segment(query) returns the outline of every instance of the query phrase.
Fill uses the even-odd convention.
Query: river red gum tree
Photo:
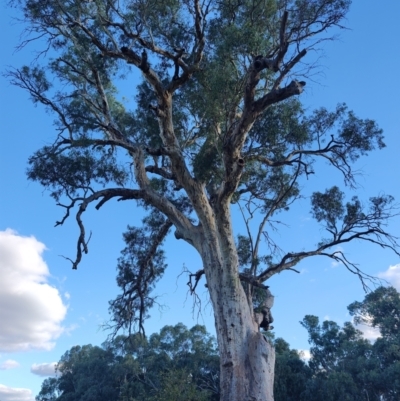
[[[80,232],[76,256],[71,262],[75,270],[88,249],[88,239],[83,221],[84,212],[93,202],[97,209],[110,200],[133,200],[148,212],[141,227],[129,227],[124,236],[127,245],[119,259],[117,281],[123,292],[109,306],[116,329],[143,330],[143,323],[154,301],[150,293],[165,268],[162,243],[173,227],[175,237],[192,245],[202,257],[203,269],[190,275],[190,290],[194,292],[200,277],[205,276],[214,312],[221,364],[220,383],[222,401],[273,401],[274,348],[260,330],[270,328],[273,298],[265,282],[274,274],[293,269],[303,259],[316,255],[323,255],[340,261],[363,281],[368,278],[340,252],[331,249],[354,239],[365,240],[396,251],[397,243],[383,228],[382,223],[393,214],[390,196],[371,198],[367,208],[355,197],[345,204],[343,194],[337,186],[312,196],[312,215],[327,228],[328,237],[310,251],[262,254],[261,239],[268,236],[268,228],[273,215],[288,208],[300,195],[298,180],[313,173],[313,161],[320,156],[342,172],[347,183],[354,184],[351,165],[358,157],[377,147],[383,147],[382,132],[373,121],[359,119],[342,104],[331,112],[323,108],[309,114],[305,113],[297,97],[303,92],[311,67],[307,53],[323,40],[332,38],[329,28],[339,27],[349,7],[350,0],[204,0],[14,0],[13,4],[23,9],[28,33],[47,40],[47,47],[32,66],[8,71],[11,81],[29,92],[34,102],[44,104],[56,117],[56,140],[30,157],[29,178],[41,182],[67,213],[56,225],[61,225],[75,209]],[[231,213],[233,202],[261,221],[254,237],[249,226],[246,235],[234,236]],[[142,79],[136,90],[136,107],[131,110],[118,93],[118,86],[133,84],[127,79],[134,70],[140,71]]]

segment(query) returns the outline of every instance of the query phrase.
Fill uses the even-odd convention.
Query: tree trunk
[[[220,357],[220,375],[221,401],[273,401],[273,391],[275,356],[274,347],[260,331],[259,324],[255,319],[238,276],[237,262],[234,257],[221,263],[221,259],[217,255],[213,256],[206,252],[203,257],[208,286],[213,306]]]

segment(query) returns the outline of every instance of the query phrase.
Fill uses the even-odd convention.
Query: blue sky
[[[123,246],[122,235],[127,225],[140,222],[141,213],[133,203],[108,203],[99,211],[89,209],[84,222],[93,233],[88,252],[77,271],[72,271],[69,262],[61,257],[74,255],[78,231],[73,217],[61,227],[54,228],[54,224],[64,213],[38,184],[27,181],[25,174],[28,158],[35,150],[52,141],[54,133],[52,126],[53,117],[31,103],[26,93],[1,78],[0,202],[0,398],[4,401],[27,401],[33,399],[54,362],[73,345],[104,342],[107,333],[100,328],[108,319],[108,302],[119,292],[115,283],[116,261]],[[359,178],[360,187],[355,191],[363,201],[376,194],[388,193],[400,201],[399,168],[400,135],[400,81],[397,74],[400,69],[400,27],[398,21],[400,2],[389,0],[379,2],[364,0],[354,2],[346,23],[350,30],[340,31],[340,40],[323,44],[320,73],[308,81],[302,100],[310,108],[321,106],[332,108],[343,101],[361,117],[375,119],[384,130],[387,147],[360,160],[356,167],[364,172]],[[296,349],[308,349],[306,331],[298,324],[305,314],[312,314],[342,323],[349,319],[346,306],[354,300],[362,300],[364,295],[360,281],[342,267],[322,258],[312,258],[299,265],[300,274],[286,272],[272,278],[269,283],[275,296],[274,317],[275,334],[284,338]],[[201,269],[200,258],[183,242],[172,237],[166,243],[169,268],[156,290],[161,305],[152,312],[146,327],[148,335],[167,324],[182,322],[190,327],[196,323],[205,324],[210,332],[214,332],[212,312],[204,292],[201,314],[193,308],[193,300],[187,295],[186,276],[177,277],[185,266],[192,271]],[[287,224],[276,237],[287,251],[308,249],[317,243],[323,231],[310,217],[308,196],[315,190],[321,191],[335,184],[342,186],[342,178],[322,163],[314,175],[304,186],[305,199],[298,202],[287,215],[280,216]],[[400,290],[400,261],[394,254],[368,244],[357,243],[346,245],[343,249],[352,261],[356,261],[365,272],[386,278]],[[19,66],[29,63],[34,56],[32,47],[16,53],[13,48],[18,44],[22,26],[11,22],[13,11],[3,6],[0,17],[3,34],[0,51],[2,72],[8,65]],[[390,224],[387,230],[400,237],[400,221],[397,217]],[[239,230],[242,226],[239,215],[235,215],[235,225]],[[356,193],[347,191],[350,198]]]

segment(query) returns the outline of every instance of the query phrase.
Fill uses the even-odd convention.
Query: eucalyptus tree
[[[377,398],[392,401],[399,399],[400,394],[400,294],[394,287],[379,287],[374,291],[366,295],[365,299],[361,302],[353,302],[348,308],[350,315],[354,316],[354,322],[371,326],[379,330],[380,335],[372,345],[372,353],[374,360],[374,365],[364,370],[365,380],[370,382],[378,395]]]
[[[371,401],[385,400],[390,401],[399,400],[400,388],[400,336],[399,329],[400,295],[394,287],[380,287],[366,295],[362,302],[354,302],[348,306],[350,314],[354,316],[354,324],[366,324],[379,329],[379,337],[372,342],[363,338],[362,333],[352,323],[347,322],[341,327],[333,321],[325,321],[321,324],[316,316],[307,315],[300,324],[308,330],[311,358],[307,367],[311,370],[312,379],[303,384],[306,389],[301,393],[304,400],[363,400],[367,399]]]
[[[152,334],[148,340],[138,333],[130,336],[120,335],[104,343],[102,347],[89,345],[75,346],[64,353],[57,365],[56,376],[44,380],[40,393],[36,397],[36,401],[55,401],[104,400],[110,401],[139,400],[145,401],[170,400],[213,401],[218,399],[219,389],[218,384],[213,378],[219,374],[218,355],[216,351],[215,339],[207,333],[204,326],[197,325],[188,330],[182,323],[175,326],[165,326],[157,333]]]
[[[57,365],[56,376],[45,379],[40,392],[35,399],[38,401],[56,401],[97,400],[101,401],[112,400],[117,400],[119,393],[118,383],[114,373],[114,366],[116,363],[116,357],[111,351],[103,349],[99,347],[90,345],[75,346],[64,353]]]
[[[313,379],[311,370],[305,361],[301,359],[298,351],[290,348],[289,344],[283,338],[277,338],[274,343],[276,354],[274,389],[274,397],[275,401],[302,401],[308,399],[304,396],[307,386]]]
[[[358,239],[396,250],[396,245],[382,224],[392,213],[390,196],[372,198],[368,208],[356,197],[345,203],[343,193],[336,187],[312,196],[312,215],[327,228],[327,236],[314,249],[294,251],[262,253],[261,240],[268,237],[269,224],[276,213],[287,210],[300,195],[299,181],[313,174],[313,160],[322,158],[342,173],[347,184],[355,184],[351,165],[359,156],[384,146],[382,132],[373,121],[360,119],[342,103],[333,112],[322,108],[306,115],[297,97],[303,91],[315,61],[314,52],[323,40],[333,38],[349,8],[349,0],[11,0],[23,12],[29,37],[21,46],[37,38],[47,43],[32,65],[8,71],[12,82],[28,91],[34,103],[42,104],[55,115],[55,142],[39,150],[29,159],[28,177],[44,185],[66,213],[56,224],[61,226],[73,212],[80,230],[76,256],[70,259],[75,270],[88,249],[88,237],[83,220],[86,209],[92,205],[98,209],[111,200],[132,201],[147,212],[141,227],[130,227],[125,235],[127,245],[118,263],[118,283],[124,291],[110,306],[116,328],[137,328],[143,332],[143,322],[154,301],[150,293],[166,268],[162,243],[170,232],[193,247],[201,257],[203,268],[189,277],[192,292],[204,275],[214,312],[221,367],[221,400],[273,400],[274,348],[259,329],[270,329],[273,298],[265,283],[273,275],[289,270],[308,257],[321,255],[342,261],[348,269],[362,278],[367,277],[338,250],[337,245]],[[231,211],[240,206],[247,222],[252,215],[260,219],[258,231],[236,235],[233,229]],[[126,94],[136,94],[136,106],[130,109]],[[140,83],[135,87],[135,71],[140,73]]]

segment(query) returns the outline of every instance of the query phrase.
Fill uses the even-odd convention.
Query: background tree
[[[303,401],[308,382],[312,379],[311,374],[312,374],[311,370],[304,361],[301,359],[298,351],[290,348],[289,344],[283,338],[277,338],[274,343],[276,355],[274,389],[274,401]]]
[[[309,381],[303,394],[305,400],[365,400],[367,393],[370,400],[380,398],[373,397],[376,393],[371,382],[359,378],[362,374],[371,368],[371,344],[366,340],[362,338],[361,332],[355,329],[351,323],[345,323],[343,328],[333,321],[324,321],[321,326],[317,317],[308,315],[301,324],[307,329],[309,336],[311,358],[309,364],[313,379]]]
[[[94,347],[91,345],[74,346],[62,356],[57,366],[57,378],[51,378],[44,380],[40,394],[35,398],[39,401],[54,400],[70,401],[81,400],[108,400],[117,399],[118,395],[118,387],[113,377],[113,368],[115,361],[113,353],[99,347]]]
[[[383,400],[394,401],[400,397],[400,294],[394,287],[379,287],[374,291],[366,295],[364,301],[351,303],[348,308],[356,323],[366,324],[379,329],[380,335],[372,346],[372,352],[374,359],[373,369],[368,369],[366,380],[370,381]]]
[[[177,400],[215,401],[219,399],[219,358],[214,338],[207,333],[204,326],[197,325],[189,330],[182,324],[163,327],[159,333],[152,334],[149,339],[137,334],[129,336],[118,336],[104,343],[102,347],[84,346],[75,346],[65,353],[58,364],[58,374],[56,378],[48,378],[43,382],[41,393],[36,397],[38,401],[50,401],[102,399],[106,396],[111,400],[142,400],[146,401]],[[385,328],[380,333],[395,333],[396,337],[383,335],[373,342],[363,339],[361,333],[349,321],[341,327],[333,321],[325,321],[321,324],[316,316],[307,315],[301,323],[308,331],[311,357],[307,364],[301,357],[298,350],[292,349],[283,338],[273,339],[273,334],[269,331],[268,336],[274,344],[276,352],[274,391],[274,401],[339,401],[343,400],[356,401],[394,401],[399,399],[399,368],[400,364],[399,345],[396,319],[386,319],[387,315],[398,317],[400,309],[400,294],[393,288],[380,287],[366,296],[364,302],[355,302],[349,306],[351,313],[363,318],[370,322],[385,315]]]
[[[348,322],[341,328],[337,323],[330,321],[325,321],[320,325],[317,317],[308,315],[304,318],[302,325],[307,329],[309,336],[311,358],[309,362],[309,366],[312,372],[312,380],[308,381],[304,395],[306,400],[388,400],[393,401],[399,398],[400,390],[399,382],[400,372],[400,338],[398,329],[400,306],[400,294],[392,287],[380,287],[365,296],[364,301],[351,303],[348,308],[356,324],[363,323],[379,328],[380,336],[372,343],[362,338],[362,333],[355,328],[353,324]]]
[[[200,401],[206,397],[218,400],[219,392],[218,380],[219,376],[219,361],[215,341],[206,331],[204,326],[197,325],[189,330],[181,323],[174,326],[166,326],[157,333],[152,334],[148,340],[139,335],[134,335],[133,342],[130,337],[126,338],[122,336],[117,338],[118,342],[136,363],[133,372],[128,365],[127,372],[131,379],[125,382],[124,396],[145,400],[148,396],[156,397],[150,399],[173,399],[177,394],[184,399],[192,398]],[[116,340],[110,343],[115,344]]]
[[[305,55],[321,41],[331,37],[326,31],[340,25],[350,5],[350,0],[263,0],[259,1],[113,0],[16,0],[11,2],[23,10],[29,33],[48,40],[48,47],[32,66],[9,71],[11,81],[29,92],[34,102],[43,104],[55,114],[57,135],[54,143],[41,149],[30,158],[28,176],[46,186],[66,214],[56,225],[62,225],[75,207],[80,233],[72,268],[77,268],[83,254],[88,252],[88,237],[83,221],[83,213],[94,202],[98,210],[111,199],[134,200],[148,212],[141,227],[129,227],[125,237],[127,245],[118,264],[118,283],[124,292],[110,305],[116,328],[137,328],[143,332],[143,322],[154,302],[151,291],[165,269],[164,256],[160,247],[173,226],[176,238],[191,244],[201,256],[203,268],[190,276],[192,292],[201,278],[205,275],[215,318],[220,356],[221,400],[273,400],[274,347],[258,329],[270,327],[273,297],[264,283],[273,275],[290,269],[309,256],[322,255],[341,262],[364,281],[367,277],[337,249],[338,245],[358,239],[397,251],[396,240],[385,231],[385,222],[393,213],[391,196],[372,197],[367,207],[356,196],[346,203],[338,186],[312,196],[312,214],[327,229],[327,236],[312,249],[297,251],[279,249],[268,234],[273,215],[288,209],[300,195],[300,181],[312,174],[314,159],[322,158],[343,173],[346,184],[355,185],[351,164],[372,149],[384,147],[382,132],[373,121],[360,119],[343,104],[331,111],[322,108],[308,114],[294,97],[303,91],[312,63]],[[118,90],[118,84],[129,76],[132,68],[141,72],[142,81],[137,88],[137,108],[130,110]],[[232,203],[242,209],[248,232],[235,239],[231,218]],[[255,234],[250,228],[249,219],[256,217],[260,222]],[[261,238],[267,238],[267,251],[261,245]]]
[[[55,401],[104,400],[113,401],[139,400],[143,401],[174,400],[213,401],[219,398],[218,378],[219,374],[219,359],[216,348],[215,339],[208,334],[203,326],[195,326],[189,330],[182,323],[175,326],[166,326],[158,333],[153,334],[148,340],[141,335],[119,336],[100,347],[89,345],[73,347],[62,356],[57,366],[57,377],[45,379],[40,394],[36,397],[37,401]]]

